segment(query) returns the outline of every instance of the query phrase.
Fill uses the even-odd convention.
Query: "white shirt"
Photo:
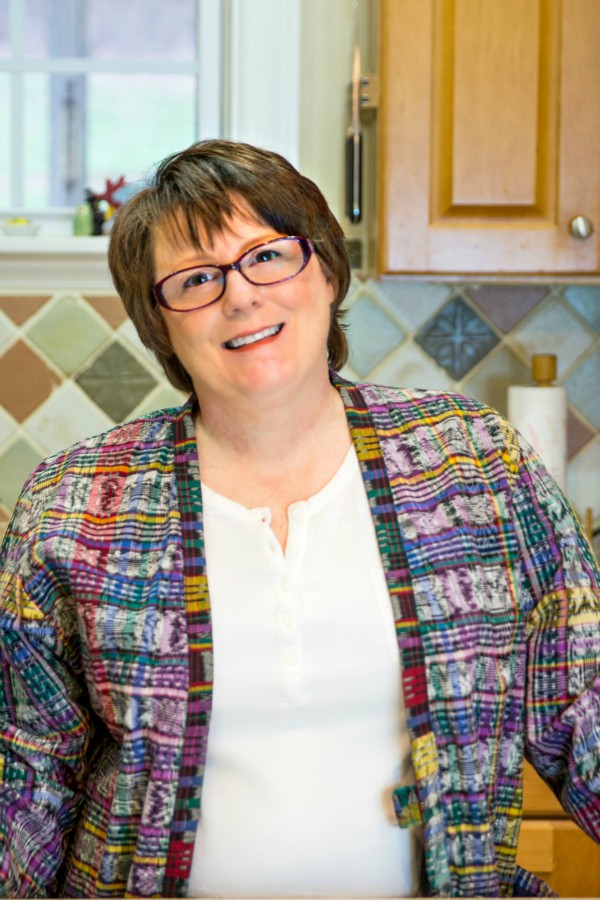
[[[285,555],[271,529],[269,508],[247,509],[203,486],[207,572],[211,595],[215,656],[213,706],[200,820],[188,891],[189,896],[408,896],[418,894],[419,853],[412,832],[396,826],[391,797],[393,788],[412,779],[393,618],[370,512],[354,448],[329,484],[310,499],[292,504],[288,509],[289,529]]]

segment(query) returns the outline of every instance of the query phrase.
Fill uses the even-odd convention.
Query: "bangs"
[[[210,216],[204,202],[195,202],[168,208],[156,221],[153,228],[153,238],[158,234],[175,249],[192,246],[199,251],[211,247],[215,237],[231,229],[231,220],[237,216],[251,223],[262,225],[270,224],[240,196],[221,195],[219,204],[210,206]],[[283,234],[287,233],[284,229]]]

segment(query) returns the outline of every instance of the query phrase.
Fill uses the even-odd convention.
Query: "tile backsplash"
[[[506,413],[508,385],[530,383],[530,358],[537,353],[556,353],[559,383],[566,385],[569,403],[567,493],[582,521],[591,507],[596,529],[600,523],[600,285],[435,283],[397,278],[361,280],[355,276],[345,306],[351,353],[344,375],[394,385],[455,390],[475,397]],[[46,454],[144,411],[181,402],[182,395],[170,387],[139,340],[117,297],[107,292],[68,290],[44,294],[0,291],[0,526],[7,521],[26,475]]]
[[[567,438],[567,495],[584,524],[591,517],[594,529],[600,525],[600,302],[600,284],[506,284],[446,283],[393,279],[355,281],[347,302],[347,322],[351,353],[345,374],[386,384],[453,390],[475,397],[506,414],[508,389],[510,384],[531,384],[531,358],[537,353],[552,353],[557,355],[557,382],[566,386],[568,401]]]

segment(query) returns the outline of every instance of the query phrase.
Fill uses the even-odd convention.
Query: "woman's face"
[[[220,299],[208,306],[190,312],[176,312],[160,308],[174,352],[189,373],[201,405],[213,402],[220,404],[251,400],[285,401],[291,391],[312,390],[328,381],[327,343],[334,292],[322,270],[314,252],[306,266],[296,277],[276,285],[251,285],[239,272],[228,270],[225,292]],[[204,243],[201,252],[191,244],[173,244],[160,230],[155,236],[155,275],[157,281],[176,271],[200,264],[227,264],[237,259],[247,250],[263,242],[282,235],[252,216],[250,212],[238,209],[229,221],[227,229],[215,236],[212,243]]]

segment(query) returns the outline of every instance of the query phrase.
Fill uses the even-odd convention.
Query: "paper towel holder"
[[[545,387],[552,385],[556,378],[557,370],[557,358],[555,354],[534,354],[532,358],[532,362],[531,366],[532,376],[537,385]]]

